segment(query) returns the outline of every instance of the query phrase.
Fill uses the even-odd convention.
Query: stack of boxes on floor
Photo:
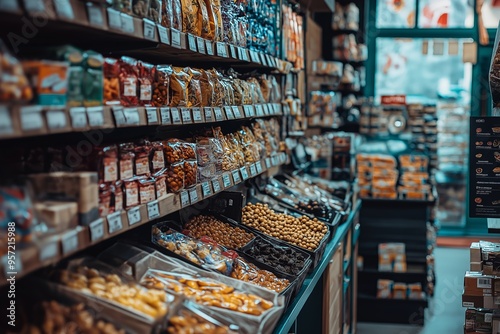
[[[470,271],[466,272],[464,280],[464,290],[462,298],[462,306],[467,308],[465,315],[465,333],[489,333],[496,334],[500,333],[500,244],[484,241],[472,243],[470,247]]]

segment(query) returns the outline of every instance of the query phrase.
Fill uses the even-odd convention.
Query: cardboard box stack
[[[462,306],[467,308],[465,315],[465,322],[464,333],[490,333],[495,334],[500,333],[500,244],[484,241],[471,243],[470,250],[470,271],[465,272],[464,283],[464,289],[462,297]]]

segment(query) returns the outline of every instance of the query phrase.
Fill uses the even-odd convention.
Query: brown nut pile
[[[187,188],[194,186],[197,182],[197,178],[198,166],[196,161],[185,161],[184,164],[184,171],[185,175],[184,182],[184,187]]]
[[[79,267],[75,272],[64,270],[60,271],[58,279],[63,284],[73,289],[84,291],[101,298],[113,301],[122,305],[125,307],[133,309],[145,315],[155,318],[167,314],[167,296],[164,290],[146,289],[134,283],[128,283],[122,282],[121,278],[115,274],[104,274],[95,269],[86,267]]]
[[[254,235],[238,227],[234,227],[227,223],[221,221],[212,216],[207,216],[201,215],[193,218],[187,223],[185,227],[190,233],[190,235],[196,238],[200,238],[204,236],[207,236],[211,238],[220,245],[232,248],[240,248],[248,244],[254,237]]]
[[[185,176],[184,167],[184,163],[177,163],[179,164],[174,164],[168,167],[167,174],[167,187],[169,192],[178,192],[183,189],[184,189],[184,180]]]
[[[276,275],[269,271],[260,269],[255,265],[246,261],[240,257],[235,260],[234,264],[234,268],[231,274],[231,277],[242,281],[249,282],[276,292],[279,293],[284,290],[290,285],[290,281],[284,278],[280,279]]]
[[[179,315],[175,315],[169,319],[169,324],[167,330],[167,334],[190,333],[219,334],[226,334],[231,332],[227,326],[221,327],[211,323],[199,316],[193,313],[188,312],[185,310],[181,310]]]
[[[180,143],[180,145],[181,157],[185,160],[195,160],[197,159],[196,154],[196,144],[183,142],[184,143]]]
[[[30,326],[29,333],[42,333],[47,334],[51,333],[84,334],[125,334],[124,329],[117,329],[113,324],[100,320],[96,320],[90,312],[86,310],[83,303],[77,304],[70,307],[61,304],[53,300],[52,301],[41,303],[42,309],[43,319],[40,327]]]
[[[164,145],[164,149],[165,159],[168,164],[171,164],[182,161],[182,153],[181,151],[178,143],[172,143],[164,142],[163,145]]]
[[[266,234],[308,250],[313,251],[317,249],[328,230],[327,226],[319,221],[315,218],[312,220],[305,216],[297,218],[284,214],[277,214],[265,204],[258,203],[254,205],[250,203],[243,208],[242,223],[261,231]]]

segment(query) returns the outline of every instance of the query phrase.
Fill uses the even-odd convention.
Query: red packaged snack
[[[151,64],[140,61],[138,63],[139,77],[138,75],[139,85],[139,99],[140,105],[147,106],[152,105],[152,87],[155,76],[155,67]]]
[[[155,73],[155,79],[153,87],[152,104],[157,107],[168,106],[170,102],[169,100],[170,96],[169,92],[170,82],[170,76],[172,73],[172,67],[169,65],[157,65]]]
[[[155,184],[155,179],[153,178],[140,178],[138,182],[139,182],[139,198],[140,204],[145,204],[155,200],[156,199]]]
[[[130,178],[132,179],[123,180],[124,194],[124,207],[127,209],[138,205],[139,203],[139,192],[138,183],[136,178]]]
[[[113,208],[114,206],[114,211],[119,211],[123,209],[123,192],[122,188],[123,182],[119,180],[120,181],[116,181],[113,187],[110,188],[112,189],[114,196],[114,201]]]
[[[134,175],[134,168],[135,156],[134,149],[135,145],[132,143],[122,143],[119,145],[120,155],[119,167],[120,169],[120,179],[122,180],[132,178]]]
[[[104,86],[103,99],[105,104],[110,105],[115,105],[120,103],[120,79],[119,81],[120,73],[120,67],[119,62],[115,59],[109,58],[105,58],[103,67],[104,75]]]
[[[155,173],[163,169],[164,169],[165,165],[164,150],[163,144],[160,142],[152,142],[151,145],[151,170]]]
[[[157,198],[161,198],[167,195],[166,176],[166,169],[163,169],[154,175],[155,182],[156,196]]]
[[[101,183],[99,186],[99,213],[100,217],[104,217],[113,212],[112,206],[111,203],[112,193],[110,188],[108,184]]]
[[[151,173],[150,172],[149,155],[151,150],[151,146],[149,142],[145,141],[143,145],[139,145],[135,147],[135,175],[139,176],[143,175],[147,175]]]
[[[137,61],[132,58],[123,56],[119,61],[120,69],[119,79],[120,81],[120,93],[121,91],[120,101],[123,106],[137,106],[139,103],[137,92],[138,78],[139,73],[138,72]]]
[[[112,145],[103,148],[99,153],[100,157],[99,175],[100,179],[104,182],[114,182],[118,180],[118,153],[116,145]]]

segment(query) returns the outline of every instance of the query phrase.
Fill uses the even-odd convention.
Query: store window
[[[410,101],[419,102],[435,101],[437,100],[452,101],[461,105],[466,105],[470,104],[472,67],[471,63],[463,63],[463,57],[464,43],[471,43],[470,39],[446,39],[398,38],[377,38],[376,49],[375,98],[379,98],[383,95],[406,95]]]
[[[403,1],[393,0],[384,0],[377,3],[377,13],[376,24],[377,28],[411,28],[415,27],[415,22],[416,0]]]
[[[469,0],[421,0],[419,3],[419,7],[418,28],[473,28],[474,22],[473,1]]]

